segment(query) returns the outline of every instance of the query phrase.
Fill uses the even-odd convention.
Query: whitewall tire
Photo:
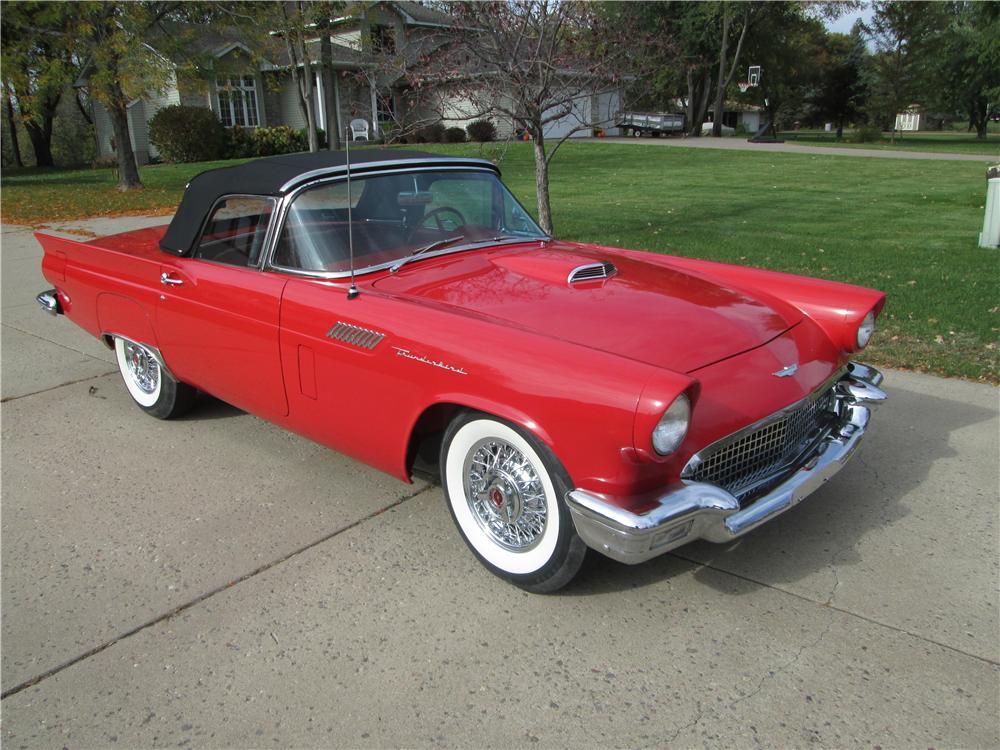
[[[119,370],[127,390],[134,401],[143,411],[157,418],[166,419],[180,415],[188,410],[193,403],[196,393],[194,389],[173,379],[169,373],[162,367],[156,355],[147,346],[119,337],[114,337],[114,346]]]
[[[441,461],[442,483],[453,519],[464,540],[482,564],[495,574],[529,591],[545,593],[559,589],[573,578],[583,561],[587,549],[577,534],[562,497],[569,490],[569,480],[550,450],[532,435],[514,426],[484,414],[463,413],[448,427],[442,444]]]

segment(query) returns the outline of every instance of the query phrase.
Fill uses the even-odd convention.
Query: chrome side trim
[[[159,349],[147,343],[130,338],[121,334],[109,331],[104,331],[101,335],[102,340],[112,349],[114,349],[113,339],[118,338],[130,343],[141,346],[151,352],[163,372],[170,376],[173,380],[177,381],[177,379],[170,370],[166,363]]]
[[[499,175],[500,171],[496,165],[489,161],[484,159],[442,156],[421,162],[413,159],[398,159],[364,163],[352,165],[351,175],[362,174],[372,171],[382,171],[389,168],[407,165],[411,168],[430,168],[470,166],[477,168],[486,168]],[[278,190],[283,193],[306,182],[329,176],[346,175],[347,171],[346,165],[317,169],[298,175],[285,183]]]
[[[588,546],[626,564],[640,563],[698,539],[722,543],[742,536],[801,502],[839,472],[856,451],[866,431],[872,407],[885,400],[887,395],[869,381],[862,381],[856,375],[862,372],[881,383],[881,374],[871,368],[855,369],[837,385],[837,394],[843,405],[841,419],[832,432],[820,442],[816,450],[781,483],[749,506],[741,509],[737,499],[717,486],[683,480],[667,487],[654,498],[655,507],[646,514],[636,514],[618,507],[599,495],[579,489],[567,493],[566,501],[578,533]]]
[[[327,337],[340,341],[347,344],[370,350],[374,349],[383,339],[385,334],[341,321],[339,321],[326,333]]]
[[[41,292],[36,296],[36,300],[43,310],[49,314],[54,316],[64,314],[55,288]]]

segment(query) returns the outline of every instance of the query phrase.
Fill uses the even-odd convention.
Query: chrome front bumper
[[[728,542],[748,532],[792,507],[819,488],[843,467],[858,447],[865,433],[872,409],[887,398],[878,387],[884,377],[874,368],[852,362],[848,372],[835,386],[838,397],[842,400],[842,418],[804,463],[776,487],[743,509],[732,494],[714,485],[681,480],[661,494],[654,509],[640,516],[612,505],[598,495],[579,489],[567,493],[566,501],[578,533],[588,546],[616,560],[630,564],[640,563],[698,539],[716,542]]]

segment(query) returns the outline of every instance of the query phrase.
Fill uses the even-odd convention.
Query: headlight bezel
[[[859,324],[856,332],[855,343],[859,351],[863,349],[870,343],[875,331],[875,325],[876,319],[874,310],[870,310],[864,317]]]
[[[686,437],[690,426],[691,408],[691,401],[687,394],[682,392],[674,399],[655,425],[650,436],[651,443],[656,455],[663,457],[671,455],[680,447]]]

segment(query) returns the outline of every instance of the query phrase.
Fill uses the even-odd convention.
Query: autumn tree
[[[551,234],[553,223],[549,192],[549,167],[558,149],[572,133],[592,128],[598,120],[606,118],[586,107],[593,94],[619,87],[632,66],[630,41],[637,42],[642,32],[629,28],[627,36],[607,23],[596,4],[571,0],[522,0],[516,1],[458,2],[449,6],[455,21],[449,32],[450,42],[435,49],[408,74],[413,87],[432,89],[448,101],[465,101],[464,115],[470,119],[498,115],[531,137],[534,153],[538,216],[541,227]],[[547,133],[556,121],[573,123],[560,138],[549,144]]]
[[[20,163],[20,155],[16,142],[16,119],[21,121],[29,137],[37,166],[54,167],[52,152],[53,125],[57,108],[65,90],[72,82],[77,71],[68,39],[58,31],[65,26],[72,9],[71,4],[48,2],[18,2],[6,4],[0,22],[0,53],[7,112],[16,158]]]

